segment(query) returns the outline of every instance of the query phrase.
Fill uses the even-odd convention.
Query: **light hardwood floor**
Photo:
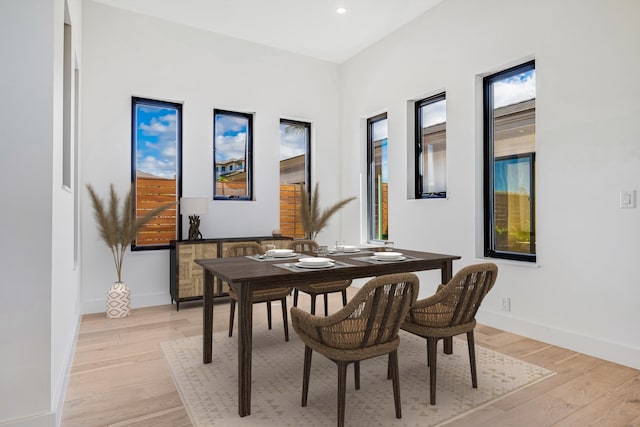
[[[179,313],[171,305],[136,309],[130,317],[123,319],[106,319],[103,314],[85,315],[82,320],[62,416],[62,427],[83,426],[191,426],[159,346],[161,342],[202,334],[202,308],[199,302],[181,304]],[[554,376],[513,394],[453,422],[448,426],[576,426],[640,426],[640,371],[492,328],[480,325],[476,328],[476,343],[489,348],[558,372]],[[223,299],[214,307],[214,332],[228,330],[229,305]],[[254,308],[254,322],[266,322],[265,304],[256,304]],[[273,333],[282,334],[280,309],[275,304]],[[341,307],[339,293],[329,298],[332,309]],[[308,309],[308,295],[300,296],[300,307]],[[254,426],[250,417],[246,417],[246,426]]]

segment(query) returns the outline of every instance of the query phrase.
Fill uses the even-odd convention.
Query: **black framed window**
[[[416,193],[416,198],[446,198],[447,191],[446,168],[446,94],[442,93],[416,102],[415,107],[416,137],[416,181],[415,185]]]
[[[536,258],[535,187],[535,161],[536,147],[535,138],[536,130],[535,119],[536,81],[535,62],[532,61],[486,77],[484,82],[484,190],[485,256],[499,258],[535,262]]]
[[[214,142],[213,146],[214,160],[214,199],[221,200],[253,200],[252,173],[253,115],[246,113],[214,109]]]
[[[298,216],[303,187],[310,194],[311,163],[310,161],[311,123],[286,119],[280,119],[280,228],[282,235],[297,238],[304,238],[305,234]]]
[[[367,203],[368,219],[368,236],[369,240],[388,240],[389,235],[388,222],[388,181],[389,177],[388,168],[388,140],[387,113],[378,115],[367,119],[367,153],[368,171],[367,175],[368,191]]]
[[[132,246],[132,250],[151,249],[167,249],[171,240],[181,240],[181,227],[176,207],[181,194],[182,105],[177,103],[132,97],[132,170],[131,177],[135,195],[134,204],[137,218],[143,216],[150,210],[172,202],[177,203],[174,207],[167,209],[155,217],[138,233]]]

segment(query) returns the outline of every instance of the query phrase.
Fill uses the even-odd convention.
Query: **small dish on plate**
[[[359,248],[355,246],[345,245],[343,249],[344,252],[348,253],[352,253],[359,252],[360,250]]]
[[[294,263],[297,267],[306,268],[325,268],[334,266],[334,262],[332,259],[321,257],[312,257],[310,258],[300,258],[298,263]]]
[[[294,250],[291,249],[273,249],[272,252],[274,257],[279,258],[289,257],[297,255],[292,251]]]
[[[318,269],[333,267],[335,263],[331,262],[328,262],[324,264],[319,264],[315,265],[311,264],[304,264],[300,262],[298,262],[294,264],[294,265],[301,268]]]
[[[320,266],[326,266],[329,264],[333,265],[333,260],[329,258],[319,257],[309,257],[307,258],[300,258],[298,264],[301,264],[301,266],[309,267]]]
[[[395,261],[402,260],[406,259],[401,252],[374,252],[372,258],[383,261]]]

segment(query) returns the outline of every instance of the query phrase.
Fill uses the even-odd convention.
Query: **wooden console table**
[[[170,289],[171,301],[175,303],[178,311],[180,302],[199,300],[203,299],[203,289],[204,277],[202,267],[193,262],[197,259],[221,258],[228,245],[246,242],[256,242],[260,244],[274,244],[279,248],[286,248],[291,238],[287,237],[261,236],[263,237],[217,238],[213,239],[193,240],[171,240],[170,245]],[[227,296],[228,285],[218,279],[214,297]]]

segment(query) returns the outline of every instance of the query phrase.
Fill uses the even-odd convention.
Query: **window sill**
[[[479,262],[489,262],[493,263],[497,265],[506,265],[519,267],[532,268],[538,268],[542,267],[536,262],[520,261],[498,258],[480,257],[476,257],[475,260]]]

